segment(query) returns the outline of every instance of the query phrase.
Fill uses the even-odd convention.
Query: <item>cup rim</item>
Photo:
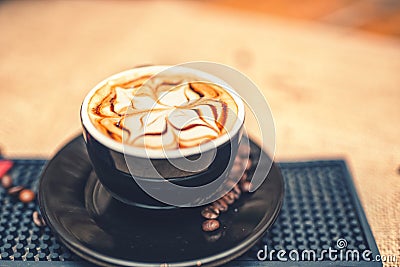
[[[244,103],[239,95],[229,84],[218,77],[203,71],[186,67],[170,65],[153,65],[134,68],[119,72],[104,79],[92,88],[85,97],[82,103],[80,111],[81,122],[84,128],[99,142],[108,148],[121,153],[125,155],[146,158],[156,159],[179,158],[183,156],[189,156],[204,153],[222,145],[234,137],[241,129],[244,123],[245,115],[245,110]],[[224,88],[234,100],[238,107],[237,118],[231,130],[226,133],[200,145],[187,148],[181,148],[178,150],[152,149],[125,145],[105,135],[96,128],[91,121],[87,110],[89,102],[96,91],[110,81],[124,76],[139,77],[137,76],[148,75],[154,76],[174,66],[174,71],[192,74],[209,82],[214,83]]]

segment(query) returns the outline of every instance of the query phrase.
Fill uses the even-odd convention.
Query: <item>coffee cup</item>
[[[156,209],[172,209],[178,206],[189,206],[207,204],[208,197],[200,197],[177,205],[170,201],[164,201],[160,195],[176,195],[175,188],[167,185],[173,185],[191,189],[219,181],[220,186],[225,182],[233,163],[242,136],[244,117],[244,104],[235,91],[225,82],[209,73],[185,67],[169,66],[145,66],[124,71],[107,78],[90,90],[83,101],[80,114],[86,146],[93,168],[101,183],[114,198],[128,204],[140,207]],[[226,192],[216,190],[212,192],[214,199],[221,196]],[[188,194],[192,194],[189,189]]]

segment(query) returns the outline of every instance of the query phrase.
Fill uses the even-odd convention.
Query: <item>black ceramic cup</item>
[[[242,136],[244,117],[244,103],[231,87],[217,77],[197,70],[184,68],[186,72],[191,73],[210,82],[223,86],[236,102],[238,108],[237,117],[231,130],[211,141],[196,147],[178,151],[148,151],[144,148],[133,147],[125,145],[121,142],[116,141],[98,130],[91,121],[88,114],[88,103],[98,89],[111,80],[115,80],[121,77],[132,77],[158,73],[170,68],[170,66],[149,66],[128,70],[109,77],[94,87],[87,95],[82,103],[80,115],[86,147],[94,170],[103,186],[114,198],[127,204],[150,209],[173,209],[179,206],[186,206],[166,203],[154,195],[163,194],[181,194],[172,187],[164,186],[171,183],[183,187],[192,188],[204,186],[210,183],[215,183],[216,188],[222,188],[231,169]],[[213,191],[214,198],[221,197],[225,192]],[[188,163],[198,167],[195,170],[184,168]],[[198,204],[205,201],[197,200]],[[144,188],[150,189],[150,191],[144,190]],[[193,206],[189,202],[187,206]]]

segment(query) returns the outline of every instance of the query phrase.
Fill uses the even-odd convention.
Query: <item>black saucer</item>
[[[40,180],[38,198],[41,211],[51,229],[67,247],[83,258],[100,265],[144,266],[159,266],[166,263],[170,266],[213,266],[225,263],[243,254],[257,241],[274,222],[282,205],[284,190],[283,179],[276,165],[272,166],[267,178],[258,190],[251,194],[245,194],[231,206],[228,211],[220,215],[221,228],[211,234],[203,232],[201,225],[204,220],[200,214],[201,208],[188,208],[169,211],[155,211],[129,206],[113,199],[103,188],[92,170],[83,139],[80,135],[71,141],[57,153],[47,165]],[[259,147],[251,142],[251,155],[262,153]]]

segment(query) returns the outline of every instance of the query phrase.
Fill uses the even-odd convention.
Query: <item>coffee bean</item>
[[[6,189],[10,188],[13,184],[13,180],[11,176],[6,174],[6,175],[3,176],[1,180],[1,185]]]
[[[250,146],[246,145],[240,145],[238,149],[238,155],[242,158],[249,158],[249,157],[251,150]]]
[[[241,193],[241,191],[238,185],[236,184],[233,188],[233,190],[232,191],[237,194],[240,195]]]
[[[232,189],[231,191],[227,193],[226,197],[231,198],[234,202],[235,200],[235,194]]]
[[[202,227],[203,231],[210,232],[217,230],[220,226],[220,224],[218,220],[207,220],[203,222]]]
[[[212,205],[208,206],[209,208],[219,215],[221,212],[221,208],[219,204],[217,204],[216,200]]]
[[[240,195],[239,195],[235,193],[234,192],[234,196],[235,200],[239,199],[240,197]]]
[[[23,186],[16,186],[9,188],[7,192],[9,195],[14,196],[18,195],[24,188]]]
[[[228,210],[228,205],[224,200],[220,199],[216,201],[216,203],[215,201],[213,205],[216,205],[221,212],[224,212]]]
[[[250,182],[246,181],[244,183],[243,181],[240,185],[243,192],[249,192],[251,188],[251,186],[252,186]]]
[[[237,165],[242,166],[243,164],[243,160],[238,156],[236,156],[234,160],[234,165]]]
[[[245,169],[246,169],[247,172],[252,166],[252,161],[249,159],[248,158],[246,165]]]
[[[240,174],[236,173],[233,173],[231,170],[228,176],[229,180],[236,180],[238,176],[239,178]]]
[[[44,227],[46,224],[46,223],[43,218],[38,211],[34,211],[32,215],[33,221],[36,226],[40,227]]]
[[[235,200],[236,199],[239,199],[241,194],[241,191],[238,185],[235,185],[235,186],[232,191],[234,195]]]
[[[28,203],[34,200],[35,198],[35,194],[32,190],[26,189],[22,190],[19,194],[19,200],[24,203]]]
[[[232,192],[228,192],[223,198],[223,199],[226,203],[230,205],[231,204],[235,201],[235,200],[234,196]]]
[[[214,205],[211,205],[207,207],[216,214],[219,215],[220,214],[220,210],[215,206]]]
[[[222,191],[226,191],[225,192],[233,190],[234,186],[236,186],[237,182],[238,183],[237,179],[235,180],[226,180],[224,184],[223,189]]]
[[[232,188],[236,183],[236,179],[227,179],[224,184],[225,186],[225,188]]]
[[[240,181],[244,181],[243,182],[247,180],[248,176],[247,173],[243,173],[243,174],[240,179]]]
[[[240,157],[236,157],[234,162],[233,163],[233,167],[239,168],[240,166],[240,169],[244,169],[246,161],[245,161],[241,158]]]
[[[206,219],[214,219],[218,218],[219,215],[214,212],[213,210],[208,207],[204,208],[201,212],[201,215]]]
[[[243,173],[244,169],[244,167],[243,166],[238,164],[234,164],[231,170],[231,173],[235,175],[239,175]]]

